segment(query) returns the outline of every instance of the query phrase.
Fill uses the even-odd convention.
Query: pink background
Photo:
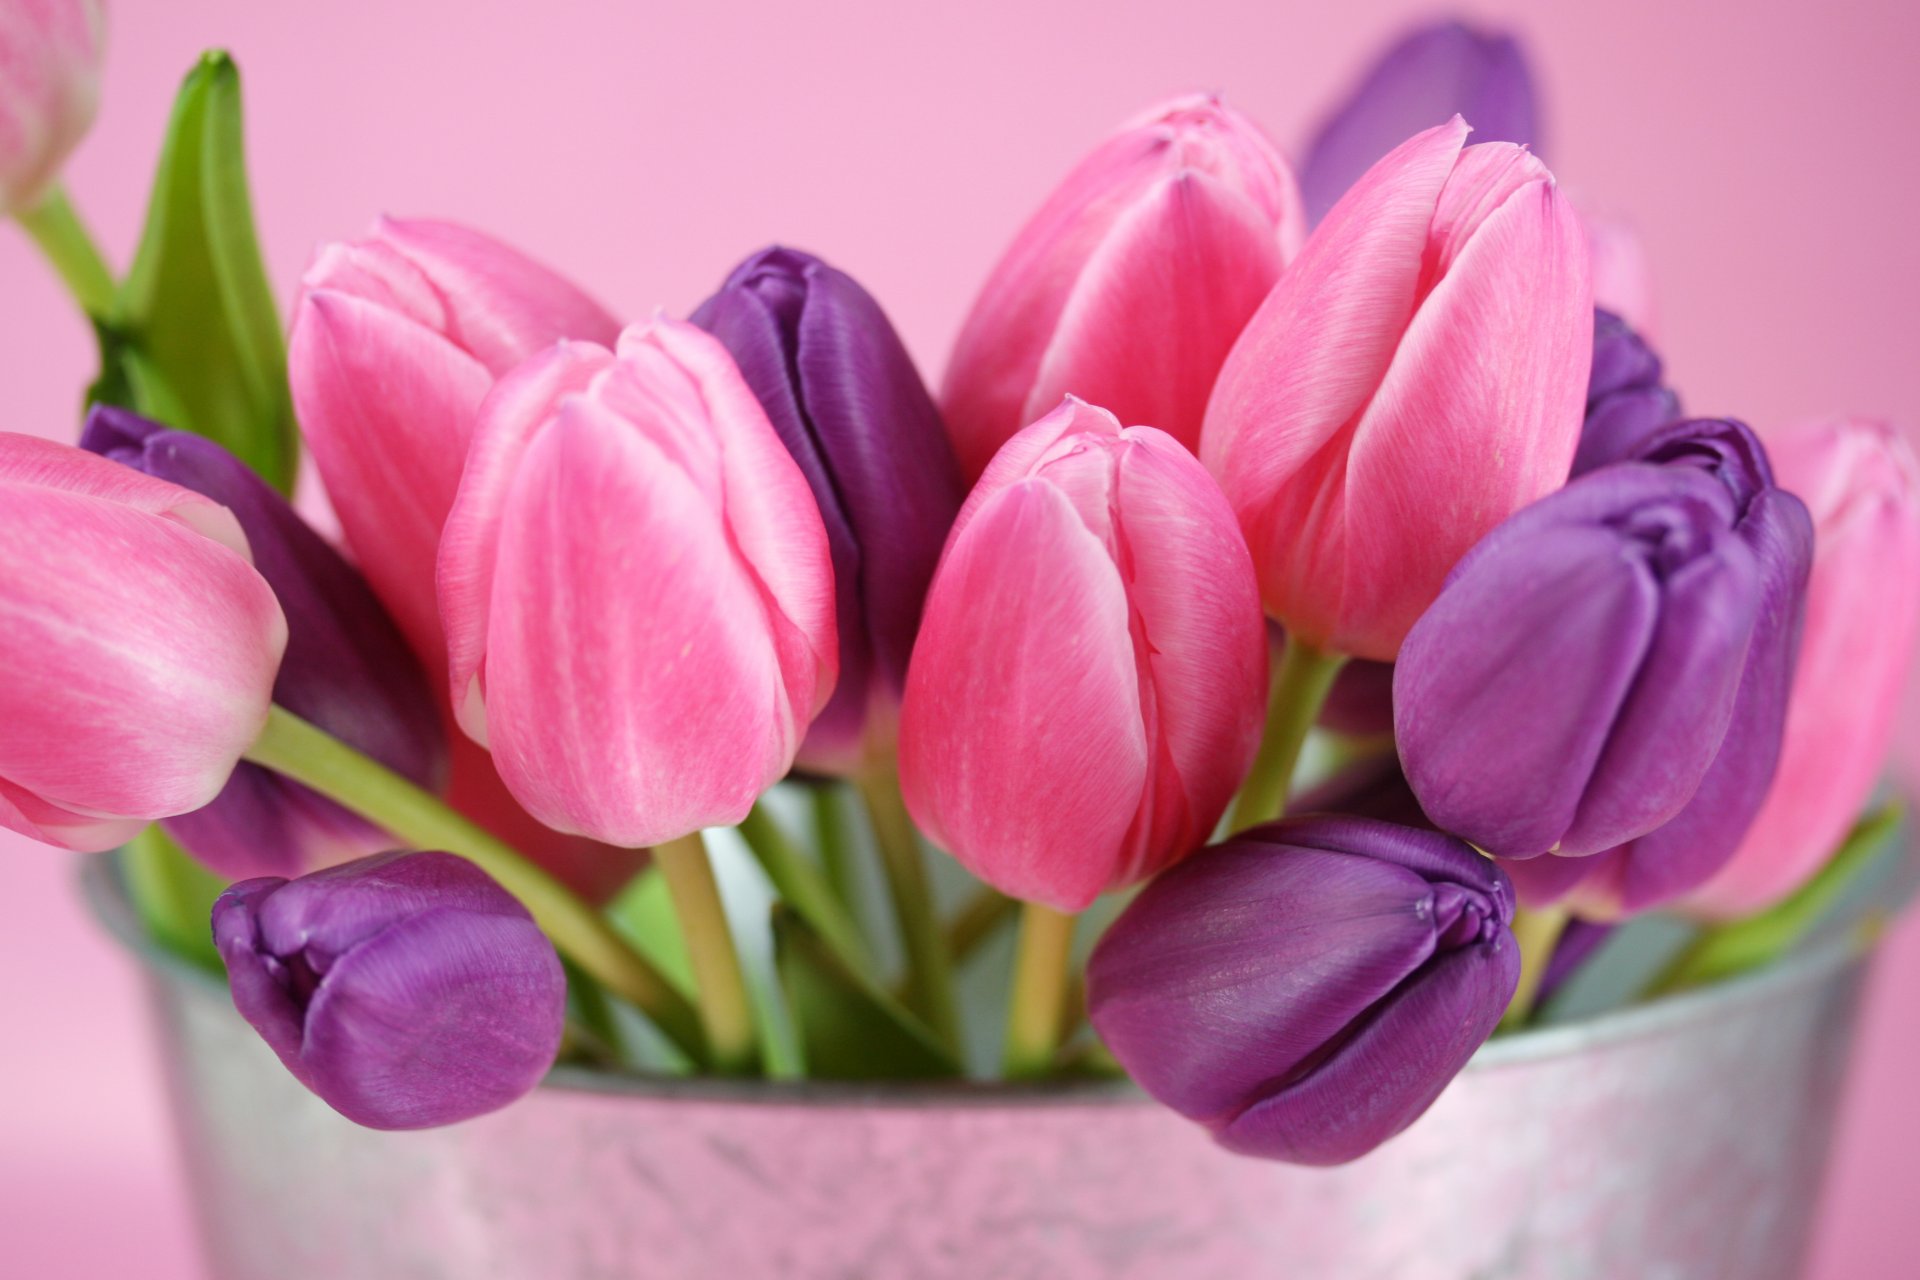
[[[356,233],[375,212],[453,214],[528,246],[630,313],[688,309],[747,251],[777,237],[837,260],[885,301],[928,373],[937,372],[973,289],[1020,220],[1083,147],[1144,104],[1177,89],[1217,86],[1296,150],[1315,113],[1380,39],[1429,5],[1211,0],[903,5],[894,0],[798,5],[423,2],[275,6],[247,0],[173,0],[116,7],[101,121],[69,170],[75,195],[121,263],[132,246],[168,101],[178,77],[203,46],[225,44],[246,71],[254,171],[265,243],[283,301],[316,241]],[[1920,112],[1920,9],[1897,0],[1814,7],[1783,0],[1617,0],[1589,6],[1476,5],[1468,11],[1521,25],[1548,88],[1547,159],[1575,193],[1638,221],[1658,275],[1668,368],[1695,410],[1738,413],[1761,425],[1850,408],[1920,424],[1920,240],[1912,229],[1920,187],[1911,140]],[[185,1278],[197,1272],[131,972],[79,912],[69,858],[0,836],[0,1267],[20,1276]],[[1894,937],[1876,989],[1812,1275],[1853,1280],[1913,1274],[1914,1154],[1920,1143],[1920,929]],[[0,229],[0,428],[67,437],[91,361],[88,335],[20,236]]]

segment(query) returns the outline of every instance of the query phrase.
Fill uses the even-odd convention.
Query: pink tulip
[[[1230,346],[1304,238],[1305,220],[1293,172],[1258,127],[1213,95],[1190,95],[1167,102],[1129,123],[1086,156],[1021,231],[982,289],[953,352],[943,393],[943,409],[964,473],[976,479],[1002,444],[1069,394],[1106,406],[1126,421],[1158,425],[1191,449],[1196,445],[1208,394]]]
[[[1692,913],[1712,919],[1748,915],[1793,891],[1835,852],[1881,778],[1920,628],[1920,508],[1920,463],[1910,445],[1886,423],[1848,420],[1799,429],[1768,442],[1778,481],[1806,501],[1816,522],[1815,554],[1799,663],[1790,698],[1780,761],[1764,805],[1734,859],[1682,905]]]
[[[0,8],[0,217],[33,209],[48,194],[64,161],[90,127],[97,108],[105,29],[104,0],[12,0]]]
[[[833,579],[825,529],[807,483],[722,345],[691,325],[660,319],[625,330],[614,353],[589,343],[565,343],[506,377],[486,401],[440,555],[440,602],[449,638],[451,693],[463,729],[488,746],[507,785],[525,808],[552,827],[627,846],[647,845],[744,818],[759,794],[788,771],[806,728],[831,692],[837,669]]]
[[[1208,408],[1200,453],[1232,504],[1253,553],[1267,610],[1304,643],[1365,658],[1390,660],[1459,557],[1506,516],[1565,483],[1582,424],[1593,331],[1587,248],[1579,221],[1540,162],[1510,143],[1463,147],[1469,126],[1458,119],[1416,136],[1376,164],[1333,208],[1247,327],[1226,362]]]
[[[454,501],[479,405],[499,376],[565,337],[612,343],[618,322],[569,282],[496,240],[451,223],[381,218],[364,241],[324,245],[304,278],[290,337],[289,370],[297,415],[349,544],[373,588],[431,671],[445,662],[445,645],[435,609],[435,569],[440,532]]]
[[[252,566],[240,525],[227,509],[200,495],[87,452],[32,437],[0,433],[0,668],[0,827],[69,849],[95,851],[123,843],[149,821],[191,812],[212,801],[264,726],[288,628],[272,591]]]
[[[933,582],[908,675],[901,725],[901,779],[907,805],[924,830],[978,875],[1010,895],[1077,912],[1102,892],[1142,880],[1203,845],[1250,765],[1261,729],[1268,647],[1250,558],[1222,495],[1196,460],[1168,434],[1149,427],[1125,428],[1107,411],[1070,399],[1003,447],[961,510]]]
[[[1654,343],[1659,337],[1658,310],[1651,269],[1641,237],[1631,222],[1589,209],[1583,210],[1583,220],[1590,247],[1591,277],[1595,306],[1622,318],[1640,338]]]

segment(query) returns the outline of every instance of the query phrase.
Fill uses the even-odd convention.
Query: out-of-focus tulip
[[[1582,213],[1590,248],[1595,306],[1615,314],[1646,339],[1658,337],[1658,312],[1652,273],[1644,245],[1633,225],[1619,218],[1587,209]]]
[[[1610,919],[1658,905],[1700,885],[1726,864],[1754,822],[1777,766],[1799,645],[1814,542],[1812,521],[1802,500],[1776,486],[1766,451],[1750,429],[1732,420],[1704,419],[1672,423],[1640,447],[1638,464],[1709,476],[1732,501],[1734,536],[1751,551],[1759,576],[1753,632],[1724,738],[1693,795],[1675,815],[1647,833],[1588,859],[1551,858],[1512,864],[1508,869],[1524,902],[1536,904],[1564,898],[1570,908],[1591,918]],[[1656,691],[1673,687],[1657,682],[1648,687]]]
[[[287,639],[287,624],[269,586],[249,561],[246,539],[232,513],[207,498],[75,448],[25,436],[0,433],[0,669],[0,826],[66,848],[93,851],[124,843],[149,821],[194,811],[213,800],[266,723],[275,676]]]
[[[1572,473],[1580,476],[1598,467],[1636,457],[1661,430],[1682,417],[1678,397],[1663,384],[1663,362],[1627,323],[1607,310],[1595,310],[1593,355],[1585,421]]]
[[[105,26],[104,0],[16,0],[0,9],[0,160],[0,217],[33,209],[48,192],[66,158],[91,126],[98,104]]]
[[[1308,217],[1317,223],[1371,166],[1412,135],[1459,115],[1473,124],[1478,139],[1539,147],[1539,110],[1532,78],[1520,44],[1507,32],[1477,30],[1454,20],[1415,29],[1389,47],[1321,127],[1307,154],[1301,173],[1301,186]]]
[[[839,676],[834,695],[809,730],[798,757],[800,767],[821,772],[851,772],[890,748],[897,728],[897,710],[928,584],[963,494],[959,472],[937,411],[895,330],[875,300],[850,277],[805,253],[775,247],[749,257],[690,318],[725,345],[812,489],[827,531],[836,583]]]
[[[1158,1100],[1209,1129],[1224,1147],[1246,1154],[1318,1166],[1353,1160],[1403,1130],[1421,1115],[1495,1028],[1519,981],[1519,950],[1510,932],[1512,898],[1507,879],[1491,861],[1444,834],[1359,817],[1301,817],[1253,829],[1191,859],[1152,882],[1109,929],[1088,964],[1088,995],[1093,1027],[1135,1081]]]
[[[826,533],[807,482],[723,346],[692,325],[661,318],[623,332],[616,353],[588,343],[565,343],[505,378],[484,405],[464,480],[444,536],[440,569],[441,612],[449,635],[452,698],[463,729],[488,746],[510,790],[530,812],[551,826],[625,846],[651,845],[711,825],[733,825],[790,768],[806,728],[832,692],[837,664],[833,575]]]
[[[1359,737],[1391,734],[1393,727],[1392,698],[1393,669],[1391,664],[1361,660],[1345,664],[1336,677],[1319,717],[1321,726],[1338,733]]]
[[[1587,385],[1593,321],[1583,232],[1547,171],[1521,148],[1501,142],[1463,148],[1468,126],[1457,120],[1409,140],[1373,168],[1335,207],[1251,321],[1225,364],[1208,409],[1200,455],[1226,491],[1252,550],[1267,610],[1305,644],[1366,658],[1389,660],[1461,555],[1503,518],[1565,482],[1578,440]]]
[[[255,567],[273,590],[289,623],[289,639],[274,687],[274,701],[425,788],[438,788],[445,768],[445,742],[430,687],[399,633],[358,573],[253,472],[212,440],[167,428],[120,409],[99,406],[90,414],[81,446],[123,465],[207,496],[233,513],[246,537]],[[168,821],[169,832],[200,860],[230,878],[304,871],[389,849],[395,843],[388,835],[308,789],[256,765],[242,762],[212,805]]]
[[[448,222],[381,218],[363,241],[324,245],[303,280],[290,339],[289,374],[298,417],[347,539],[368,580],[431,671],[445,661],[444,639],[435,613],[435,566],[440,533],[454,501],[480,403],[500,375],[563,338],[612,343],[620,326],[602,308],[564,279],[497,240]]]
[[[348,1119],[373,1129],[416,1129],[454,1123],[502,1108],[535,1087],[553,1061],[562,1033],[567,983],[555,949],[522,905],[475,865],[445,852],[423,852],[370,857],[290,880],[274,877],[247,880],[224,891],[213,908],[213,938],[226,964],[235,1006],[300,1081]]]
[[[1920,627],[1920,596],[1910,586],[1920,579],[1920,463],[1899,433],[1885,423],[1849,420],[1803,428],[1768,441],[1781,486],[1803,497],[1811,507],[1816,537],[1803,643],[1787,713],[1784,740],[1774,782],[1745,840],[1725,867],[1683,903],[1687,910],[1710,917],[1736,917],[1752,912],[1793,891],[1834,852],[1866,803],[1884,765]]]
[[[1071,399],[1004,447],[962,508],[935,578],[909,673],[901,732],[901,779],[906,802],[922,829],[982,878],[1012,896],[1077,912],[1101,893],[1155,873],[1204,844],[1250,765],[1260,731],[1268,647],[1248,555],[1223,499],[1198,462],[1164,431],[1122,426],[1109,412]]]
[[[1294,174],[1258,127],[1211,94],[1174,98],[1133,120],[1087,155],[1020,232],[980,292],[951,357],[941,400],[962,470],[970,480],[978,477],[1002,444],[1069,394],[1106,407],[1124,421],[1157,426],[1193,450],[1213,382],[1234,340],[1304,238],[1305,224]]]

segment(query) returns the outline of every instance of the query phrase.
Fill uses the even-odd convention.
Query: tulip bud
[[[904,347],[879,306],[851,277],[804,253],[774,247],[746,259],[691,318],[725,345],[813,490],[833,554],[840,672],[834,695],[809,730],[797,759],[802,768],[844,774],[892,745],[899,701],[928,583],[964,492],[939,415]]]
[[[744,818],[759,795],[788,771],[807,726],[832,692],[836,671],[833,574],[826,534],[807,482],[721,344],[691,325],[658,318],[623,332],[616,353],[587,343],[565,343],[504,378],[482,408],[464,480],[445,531],[440,564],[441,611],[449,638],[452,702],[467,734],[488,745],[506,785],[530,812],[556,829],[636,848]]]
[[[1260,128],[1213,95],[1191,95],[1166,102],[1128,123],[1085,157],[1020,232],[977,297],[949,362],[941,403],[966,478],[977,479],[1001,445],[1069,394],[1106,407],[1124,421],[1154,425],[1195,449],[1209,393],[1228,349],[1303,240],[1305,226],[1294,176]]]
[[[454,1123],[503,1108],[536,1086],[554,1059],[562,1032],[567,983],[555,949],[522,905],[475,865],[446,852],[387,853],[296,878],[258,878],[232,886],[216,901],[212,915],[214,940],[226,964],[235,1006],[300,1081],[346,1118],[373,1129],[416,1129]]]
[[[459,484],[478,407],[496,378],[564,337],[612,343],[618,323],[573,285],[499,241],[450,223],[381,218],[364,241],[323,246],[303,280],[290,338],[289,373],[299,421],[351,548],[373,588],[431,670],[445,661],[445,642],[434,610],[437,543]]]
[[[1606,464],[1634,458],[1661,429],[1681,418],[1680,404],[1674,393],[1662,384],[1663,362],[1621,318],[1605,310],[1596,310],[1591,374],[1588,386],[1586,416],[1572,470],[1577,477]]]
[[[1090,1017],[1099,1036],[1138,1084],[1159,1101],[1209,1129],[1224,1147],[1245,1154],[1311,1165],[1337,1164],[1357,1158],[1399,1133],[1421,1115],[1495,1028],[1518,983],[1520,951],[1510,933],[1511,887],[1497,866],[1451,836],[1363,818],[1324,816],[1293,819],[1253,829],[1195,857],[1149,884],[1109,929],[1088,962]]]
[[[908,807],[924,831],[980,877],[1012,896],[1077,912],[1102,893],[1153,874],[1204,844],[1250,765],[1260,730],[1268,651],[1249,559],[1224,501],[1197,461],[1166,433],[1147,427],[1122,428],[1111,413],[1071,399],[1004,447],[961,509],[930,592],[902,709],[900,778]]]
[[[97,108],[105,29],[104,0],[39,0],[11,6],[0,18],[0,152],[0,218],[32,210],[47,195],[67,157],[91,126]]]
[[[1459,114],[1472,123],[1479,139],[1539,147],[1537,96],[1524,53],[1515,38],[1506,32],[1477,30],[1457,21],[1444,21],[1413,30],[1389,47],[1317,132],[1301,171],[1301,188],[1309,220],[1317,223],[1371,166],[1412,135]]]
[[[1468,126],[1457,119],[1411,139],[1375,166],[1336,206],[1254,316],[1229,356],[1209,405],[1200,454],[1227,494],[1251,548],[1267,610],[1308,646],[1379,660],[1390,660],[1459,557],[1505,516],[1563,484],[1577,444],[1590,360],[1592,313],[1583,232],[1548,172],[1521,148],[1499,142],[1462,149]]]
[[[1835,851],[1869,798],[1885,764],[1920,625],[1920,597],[1909,586],[1920,577],[1920,463],[1902,436],[1883,423],[1851,419],[1800,429],[1769,441],[1781,485],[1805,498],[1811,509],[1816,534],[1802,649],[1788,705],[1781,756],[1771,788],[1742,845],[1723,869],[1682,903],[1686,911],[1711,918],[1731,918],[1754,912],[1796,889]]]
[[[266,724],[275,674],[287,641],[287,624],[268,584],[250,564],[245,536],[232,513],[207,498],[66,445],[0,432],[0,669],[0,826],[64,848],[95,852],[125,842],[149,821],[191,812],[211,802]]]
[[[274,701],[425,788],[436,789],[444,779],[445,743],[429,686],[403,639],[358,573],[267,484],[218,444],[199,436],[171,430],[121,409],[101,406],[90,413],[81,446],[142,473],[204,495],[232,511],[246,537],[255,567],[273,590],[289,623],[289,639],[274,687]],[[197,858],[229,878],[309,870],[391,848],[392,838],[359,817],[263,767],[242,762],[212,805],[168,821],[168,831]]]

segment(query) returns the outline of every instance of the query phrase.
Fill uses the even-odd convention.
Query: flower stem
[[[1233,808],[1230,829],[1237,832],[1283,815],[1292,780],[1305,742],[1345,660],[1343,655],[1327,653],[1289,637],[1273,680],[1264,734],[1250,773]]]
[[[756,804],[737,830],[778,894],[812,925],[848,967],[868,973],[873,968],[858,926],[819,867],[810,861],[762,804]]]
[[[115,304],[116,285],[112,273],[63,188],[56,186],[34,207],[17,213],[17,219],[57,272],[74,299],[91,318],[108,319]]]
[[[997,931],[1001,924],[1016,916],[1020,903],[987,886],[982,886],[949,923],[947,931],[949,953],[956,963],[966,960]]]
[[[561,953],[609,989],[634,1004],[699,1065],[707,1061],[706,1047],[693,1005],[619,935],[610,923],[552,876],[429,793],[276,705],[261,735],[246,758],[305,785],[368,819],[411,847],[451,852],[472,860],[524,904]]]
[[[1060,1043],[1069,984],[1069,968],[1076,917],[1037,903],[1023,903],[1021,927],[1016,953],[1003,1062],[1004,1074],[1010,1080],[1036,1079],[1047,1076]]]
[[[1523,1028],[1533,1016],[1535,1002],[1557,944],[1571,917],[1566,907],[1546,906],[1534,909],[1517,908],[1511,930],[1520,949],[1521,969],[1516,989],[1498,1027],[1500,1031],[1511,1032]]]
[[[825,780],[810,788],[812,827],[824,876],[842,906],[857,925],[859,918],[859,891],[852,849],[852,841],[842,784]]]
[[[758,1035],[739,957],[702,836],[697,832],[654,846],[654,860],[664,876],[681,928],[698,991],[698,1013],[711,1049],[713,1070],[722,1075],[756,1074],[759,1066]]]
[[[905,808],[894,772],[890,767],[862,776],[857,783],[866,805],[886,875],[906,959],[911,1009],[925,1020],[943,1046],[953,1050],[958,1044],[958,1020],[945,934],[937,918],[916,830]]]

